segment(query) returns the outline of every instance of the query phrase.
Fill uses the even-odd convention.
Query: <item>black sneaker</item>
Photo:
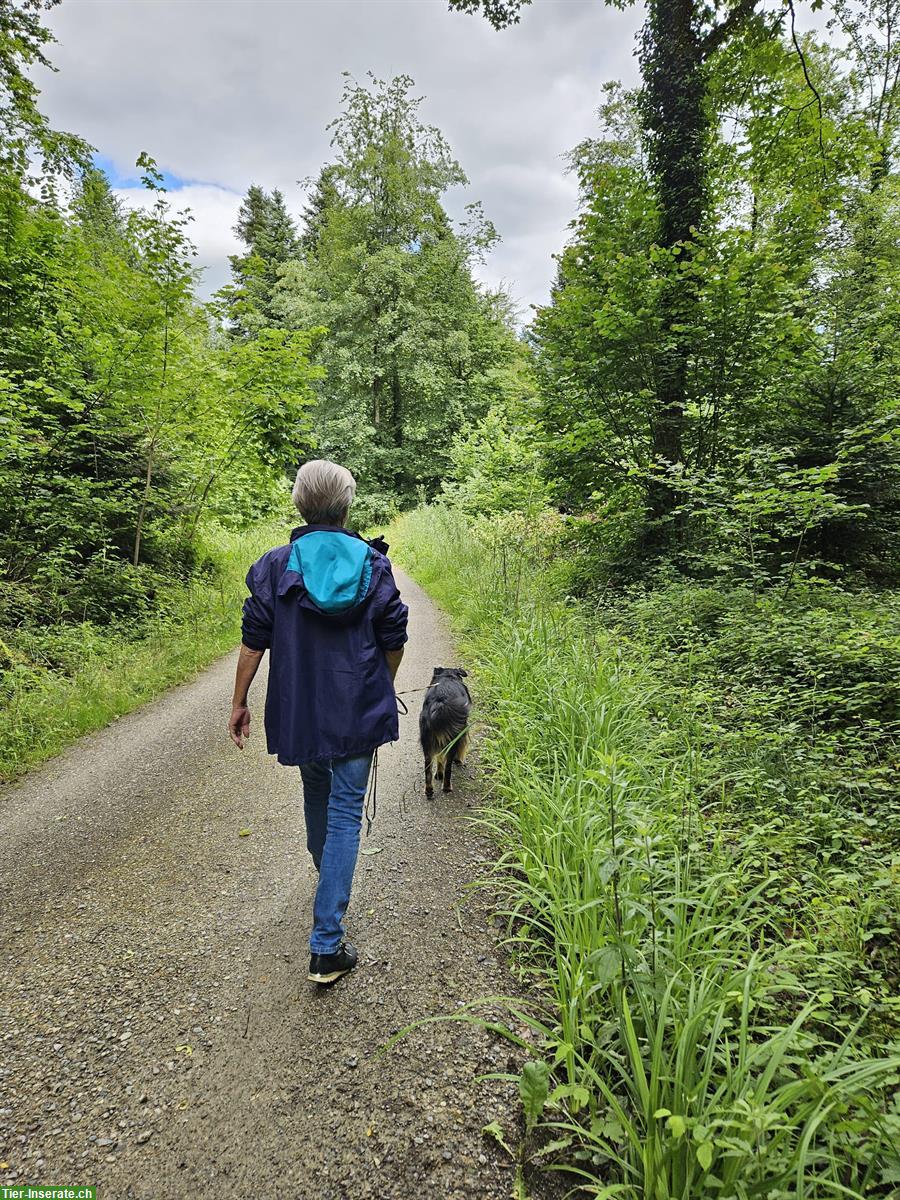
[[[349,942],[342,942],[337,951],[331,954],[319,954],[313,953],[311,956],[308,979],[319,984],[330,984],[353,969],[357,964],[358,955],[356,950]]]

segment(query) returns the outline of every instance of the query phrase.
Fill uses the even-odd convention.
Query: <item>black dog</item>
[[[468,675],[464,669],[436,667],[424,700],[420,718],[420,736],[425,764],[425,793],[428,798],[433,796],[432,762],[437,761],[437,778],[443,780],[443,793],[451,792],[452,765],[456,761],[463,762],[467,751],[469,714],[471,707],[471,697],[462,679]]]

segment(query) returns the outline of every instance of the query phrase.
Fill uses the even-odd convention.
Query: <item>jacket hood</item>
[[[307,528],[293,541],[284,574],[293,573],[300,577],[308,598],[321,613],[332,615],[346,614],[361,604],[368,594],[373,570],[373,551],[366,542],[352,534],[339,530]]]

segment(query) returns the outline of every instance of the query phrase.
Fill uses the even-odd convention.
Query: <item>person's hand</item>
[[[251,716],[249,708],[245,705],[234,705],[228,725],[228,731],[232,740],[239,749],[243,749],[244,741],[249,738]]]

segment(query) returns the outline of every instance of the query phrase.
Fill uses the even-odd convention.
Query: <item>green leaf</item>
[[[514,1157],[513,1151],[504,1139],[502,1128],[497,1121],[493,1121],[482,1128],[482,1134],[492,1138],[512,1157]]]
[[[704,1141],[697,1149],[696,1153],[698,1163],[704,1171],[708,1171],[712,1163],[714,1149],[712,1141]]]
[[[556,1103],[566,1099],[570,1100],[569,1110],[575,1112],[588,1106],[590,1099],[590,1093],[587,1088],[576,1084],[562,1084],[555,1088],[549,1097],[550,1103]]]
[[[666,1123],[669,1130],[676,1139],[682,1137],[686,1131],[687,1125],[685,1118],[677,1113],[669,1117]]]
[[[605,885],[612,879],[619,869],[620,864],[617,858],[613,855],[609,855],[601,864],[599,873],[601,882]]]
[[[621,969],[622,957],[618,947],[607,944],[591,955],[590,963],[596,978],[596,984],[601,987],[609,984],[616,976]]]
[[[545,1158],[572,1145],[573,1140],[571,1136],[566,1136],[554,1140],[540,1147],[538,1153],[540,1157]]]
[[[542,1061],[530,1061],[524,1065],[519,1082],[519,1093],[522,1100],[527,1126],[533,1126],[541,1116],[548,1096],[550,1072],[548,1065]]]

